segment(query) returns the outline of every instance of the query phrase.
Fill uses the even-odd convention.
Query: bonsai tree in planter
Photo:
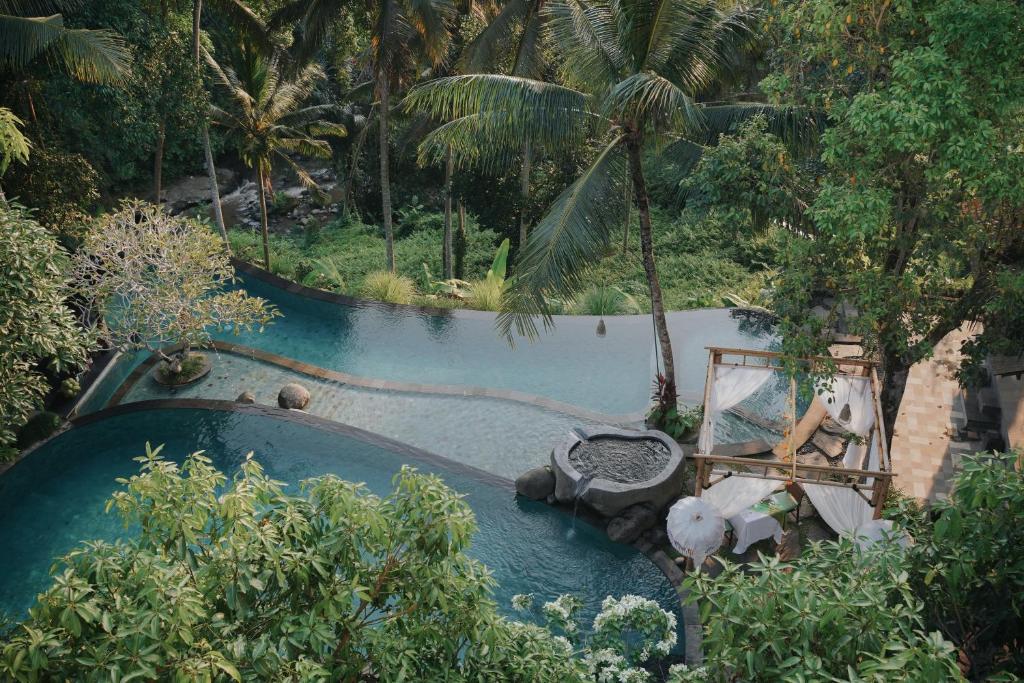
[[[89,316],[98,313],[103,319],[96,326],[100,335],[120,350],[149,349],[164,359],[155,377],[165,384],[181,384],[193,381],[207,372],[210,366],[204,355],[192,350],[210,345],[212,331],[260,329],[279,313],[263,299],[249,296],[243,289],[223,290],[236,278],[222,241],[198,221],[166,215],[159,207],[139,202],[124,202],[119,210],[97,220],[87,232],[75,259],[76,287]],[[180,348],[175,354],[168,351],[168,347]]]

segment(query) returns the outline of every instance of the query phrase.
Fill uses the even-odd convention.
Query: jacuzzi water
[[[0,477],[0,611],[19,616],[48,585],[51,562],[86,539],[111,539],[128,535],[115,514],[104,514],[104,503],[118,486],[114,479],[135,474],[146,441],[166,444],[162,454],[177,461],[195,450],[204,450],[220,470],[232,473],[250,449],[270,476],[293,486],[303,479],[331,473],[348,480],[365,482],[374,494],[388,494],[393,474],[406,462],[443,477],[447,484],[466,496],[480,526],[469,553],[490,567],[499,585],[494,597],[507,612],[512,594],[533,592],[540,601],[568,592],[582,596],[588,604],[587,619],[592,617],[600,600],[607,595],[638,594],[656,599],[667,609],[678,610],[678,597],[666,578],[648,559],[630,547],[612,543],[601,532],[543,504],[518,499],[510,486],[467,472],[418,461],[363,440],[276,417],[215,410],[168,408],[112,416],[71,430],[53,439]]]

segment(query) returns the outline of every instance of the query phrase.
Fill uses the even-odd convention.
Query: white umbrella
[[[718,550],[721,545],[725,531],[725,521],[717,508],[699,498],[693,497],[683,497],[670,508],[667,520],[667,535],[673,547],[684,556],[691,558],[696,566],[700,566],[707,556]]]

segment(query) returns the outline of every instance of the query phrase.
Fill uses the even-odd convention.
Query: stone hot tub
[[[664,432],[655,430],[635,431],[604,426],[587,431],[576,429],[552,451],[551,462],[555,478],[555,497],[560,503],[571,504],[578,500],[585,503],[607,517],[613,517],[632,505],[647,503],[658,511],[680,494],[683,488],[685,459],[681,447]]]

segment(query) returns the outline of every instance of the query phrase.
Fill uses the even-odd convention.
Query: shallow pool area
[[[507,613],[511,595],[532,591],[540,601],[571,591],[584,597],[591,618],[603,596],[633,593],[657,599],[664,608],[680,612],[675,590],[656,566],[635,549],[610,542],[601,531],[545,505],[517,498],[509,482],[419,453],[408,448],[321,421],[319,426],[297,422],[316,419],[252,406],[245,412],[177,407],[141,410],[103,417],[57,436],[0,476],[0,548],[0,611],[20,615],[49,583],[49,568],[53,560],[86,539],[112,539],[130,534],[113,514],[104,514],[104,503],[118,486],[114,480],[138,471],[133,459],[143,453],[146,441],[165,444],[163,455],[179,461],[187,454],[202,449],[223,472],[233,472],[250,449],[269,474],[293,487],[304,479],[330,473],[349,480],[365,482],[374,494],[387,494],[392,476],[405,462],[441,476],[447,484],[466,496],[479,525],[470,553],[490,567],[499,584],[494,598]]]
[[[170,398],[194,398],[233,400],[244,391],[252,391],[258,404],[276,406],[278,390],[288,382],[299,382],[310,391],[312,398],[306,410],[312,414],[389,437],[508,479],[513,479],[526,469],[548,462],[551,448],[576,426],[594,426],[596,422],[522,402],[475,396],[456,396],[362,388],[336,381],[321,379],[234,353],[207,351],[214,367],[209,376],[194,384],[172,389],[159,384],[148,374],[139,378],[123,397],[121,403]]]

